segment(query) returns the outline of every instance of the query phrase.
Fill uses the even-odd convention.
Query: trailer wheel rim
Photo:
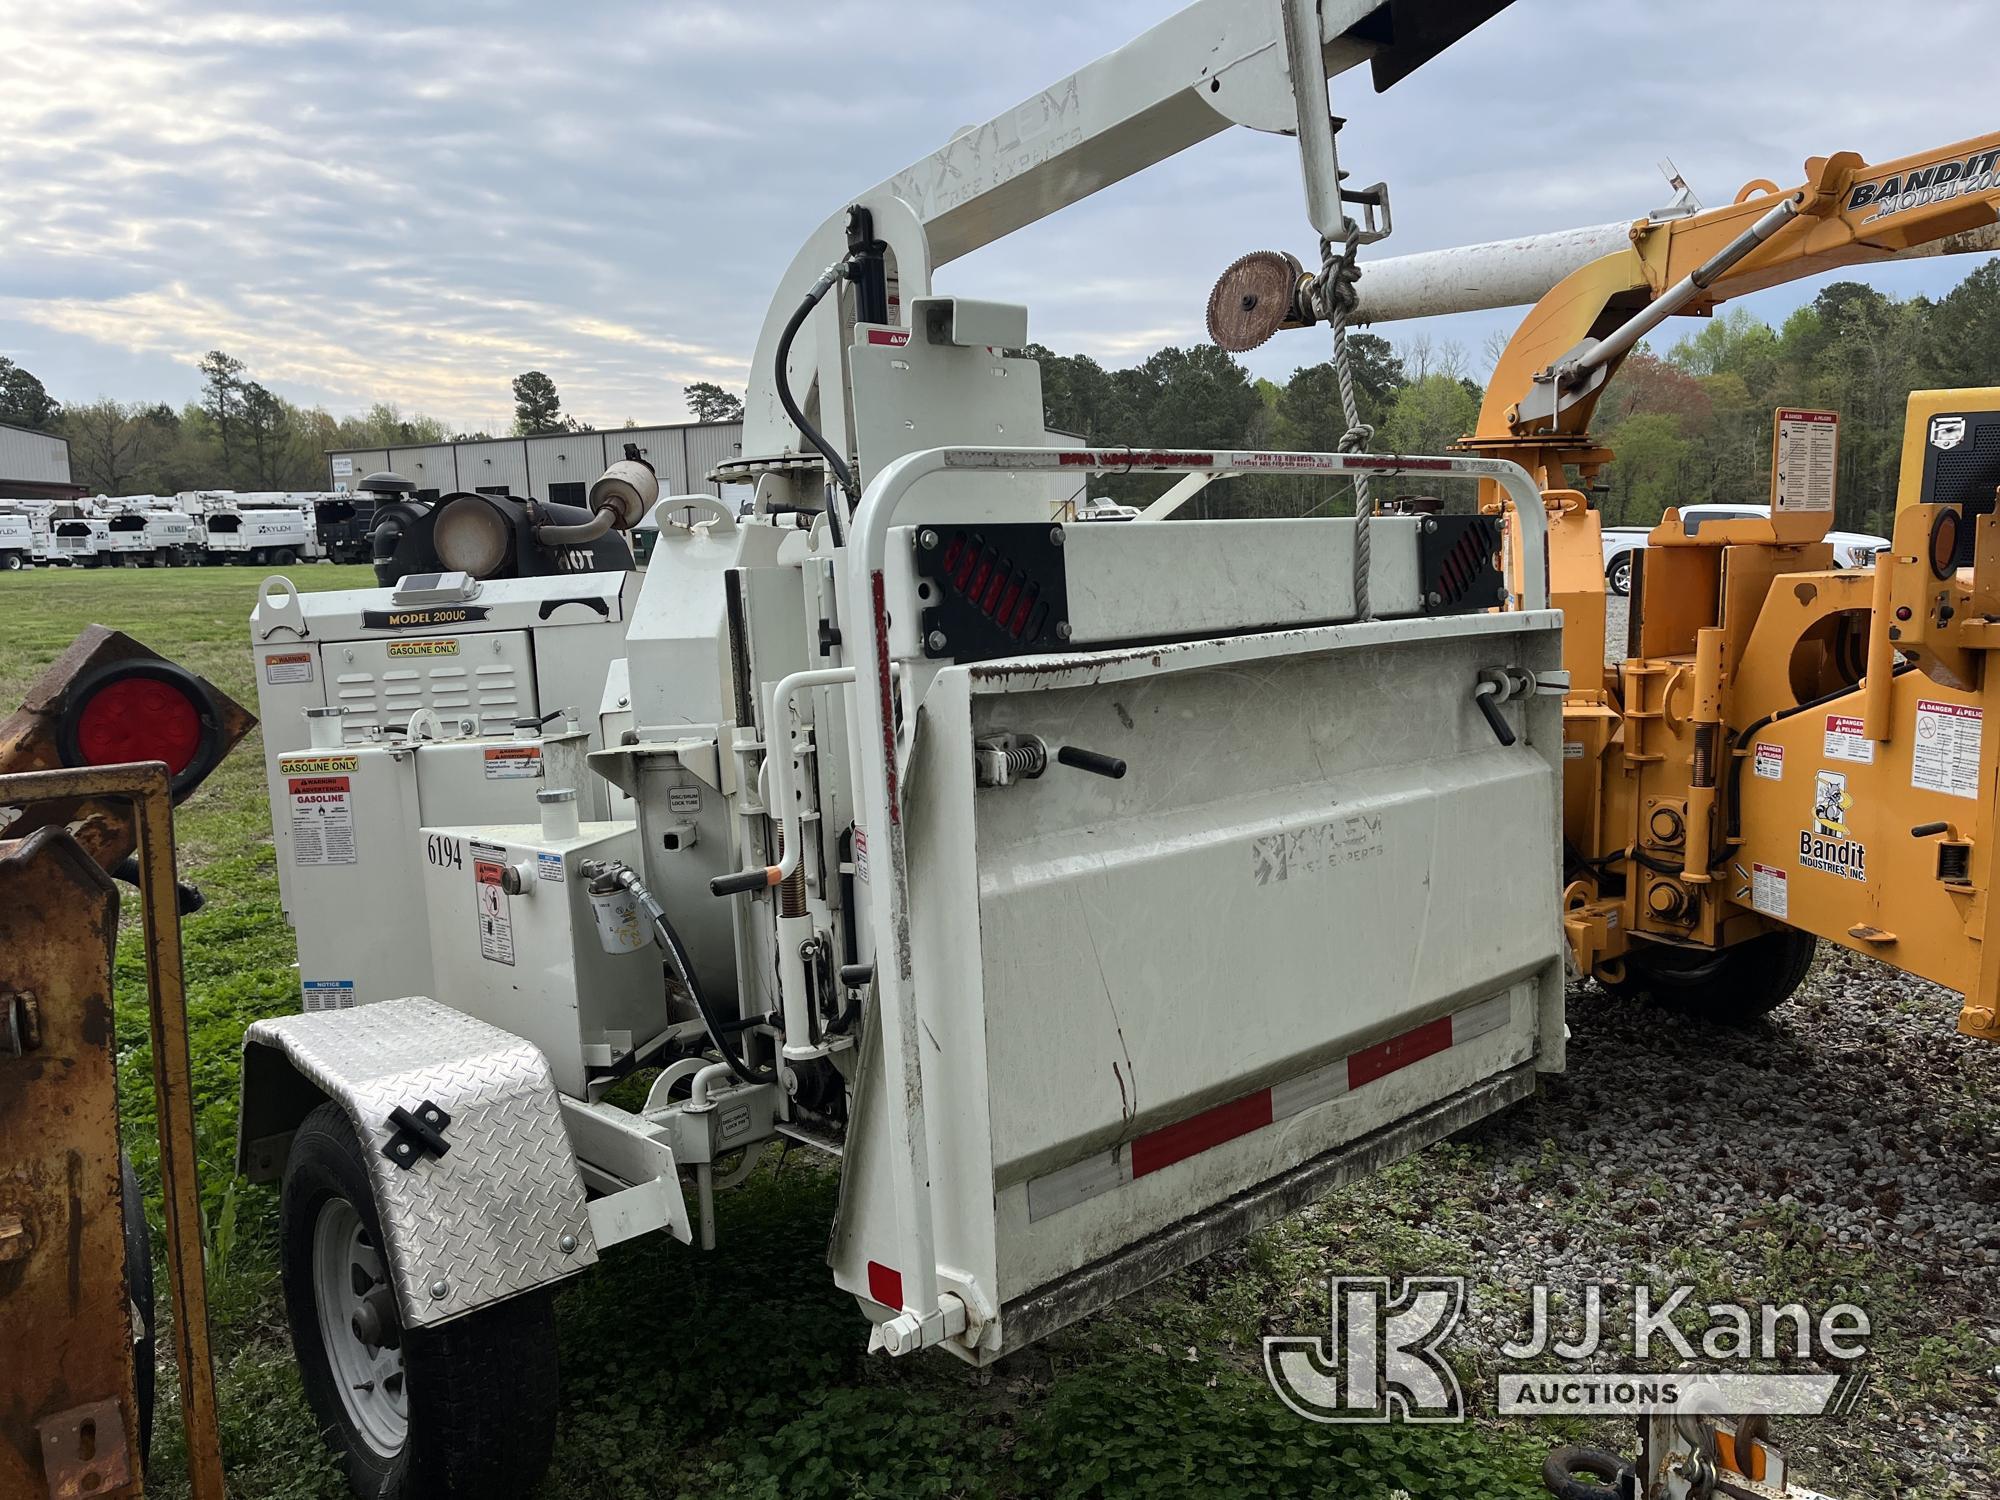
[[[312,1252],[314,1293],[322,1341],[334,1383],[350,1425],[369,1447],[385,1459],[397,1455],[407,1440],[409,1423],[403,1359],[400,1348],[367,1344],[355,1331],[354,1320],[368,1292],[386,1281],[386,1269],[378,1247],[351,1202],[335,1197],[323,1203],[314,1227]]]

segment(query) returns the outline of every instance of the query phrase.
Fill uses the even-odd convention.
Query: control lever
[[[1121,779],[1127,774],[1127,763],[1123,759],[1075,746],[1065,745],[1058,749],[1056,759],[1061,764],[1111,779]]]
[[[1518,743],[1515,731],[1498,705],[1513,698],[1529,696],[1541,691],[1559,693],[1568,687],[1566,674],[1549,674],[1563,676],[1561,683],[1551,682],[1546,687],[1538,682],[1535,674],[1520,668],[1496,667],[1479,671],[1474,692],[1475,702],[1501,747],[1510,747]]]

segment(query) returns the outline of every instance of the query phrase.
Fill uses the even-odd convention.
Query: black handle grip
[[[1079,747],[1066,745],[1059,748],[1056,758],[1061,764],[1111,779],[1121,779],[1127,774],[1127,764],[1123,759]]]
[[[872,982],[875,966],[871,964],[851,964],[841,965],[838,971],[838,976],[842,984],[854,988],[860,988]]]
[[[768,887],[771,883],[767,869],[760,868],[736,871],[712,878],[710,882],[711,895],[720,897]]]
[[[1923,838],[1948,832],[1950,825],[1945,822],[1931,822],[1915,826],[1910,831],[1912,837]]]
[[[1494,694],[1479,691],[1475,696],[1475,701],[1501,746],[1510,747],[1516,743],[1516,736],[1510,724],[1502,713]]]

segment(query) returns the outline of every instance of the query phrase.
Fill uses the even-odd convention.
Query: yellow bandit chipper
[[[1606,579],[1600,519],[1588,496],[1614,454],[1589,434],[1591,414],[1623,359],[1670,314],[1702,314],[1740,294],[1838,268],[1907,257],[2000,249],[2000,133],[1876,165],[1849,151],[1809,160],[1800,186],[1753,181],[1727,206],[1703,210],[1688,193],[1641,220],[1349,267],[1348,321],[1375,322],[1535,302],[1494,369],[1476,430],[1460,446],[1521,464],[1542,488],[1549,517],[1549,594],[1565,615],[1565,927],[1577,968],[1617,992],[1648,992],[1721,1020],[1746,1019],[1779,1005],[1801,982],[1822,938],[1960,991],[1962,1032],[2000,1040],[2000,954],[1987,939],[2000,733],[1984,733],[1994,709],[1985,653],[2000,641],[2000,389],[1916,392],[1909,401],[1892,547],[1868,567],[1837,569],[1831,544],[1838,413],[1779,411],[1769,503],[1748,516],[1687,527],[1671,508],[1637,555],[1622,660],[1606,665]],[[1314,322],[1333,268],[1298,275],[1275,297],[1277,255],[1254,255],[1231,267],[1211,299],[1211,330],[1229,348]]]

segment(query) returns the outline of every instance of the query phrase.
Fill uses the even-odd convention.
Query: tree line
[[[1898,299],[1851,280],[1830,284],[1775,328],[1740,309],[1708,319],[1660,354],[1647,345],[1628,358],[1597,408],[1593,436],[1617,453],[1597,498],[1608,524],[1650,524],[1669,505],[1707,500],[1765,500],[1769,491],[1772,411],[1781,406],[1825,407],[1841,414],[1837,525],[1886,534],[1894,507],[1906,396],[1916,388],[2000,385],[2000,259],[1982,263],[1944,297]],[[202,394],[184,407],[105,400],[63,406],[28,372],[0,356],[0,422],[67,435],[77,482],[113,494],[210,488],[307,489],[323,483],[325,449],[408,445],[480,437],[384,401],[359,416],[341,418],[278,397],[221,350],[201,360]],[[1031,345],[1026,352],[1040,361],[1048,425],[1092,441],[1155,447],[1333,450],[1345,429],[1331,363],[1299,365],[1285,382],[1256,378],[1227,352],[1205,345],[1163,348],[1136,365],[1111,370],[1089,357]],[[1462,347],[1419,337],[1396,342],[1364,331],[1348,338],[1358,404],[1377,451],[1437,452],[1472,430],[1483,394]],[[1345,502],[1322,483],[1288,477],[1215,485],[1195,502],[1197,515],[1297,514]],[[550,376],[529,370],[513,380],[516,435],[577,430]],[[742,400],[709,381],[686,386],[688,407],[698,420],[740,420]],[[1110,477],[1091,487],[1116,499],[1144,499],[1167,483],[1144,476]]]
[[[1617,454],[1596,497],[1607,524],[1651,524],[1670,506],[1718,499],[1764,503],[1769,497],[1773,413],[1780,407],[1824,408],[1840,413],[1836,525],[1887,535],[1895,507],[1906,400],[1911,390],[2000,385],[2000,260],[1990,260],[1941,298],[1895,298],[1859,282],[1832,282],[1775,328],[1738,308],[1705,321],[1661,354],[1644,345],[1624,362],[1596,409],[1592,435]],[[1301,366],[1282,384],[1254,377],[1232,357],[1211,346],[1163,349],[1136,366],[1108,371],[1085,355],[1058,355],[1039,346],[1049,426],[1096,440],[1148,446],[1332,450],[1345,430],[1332,363]],[[1437,453],[1474,428],[1483,392],[1462,349],[1420,338],[1396,344],[1370,332],[1348,337],[1361,420],[1373,427],[1375,451]],[[1215,485],[1196,501],[1196,515],[1296,514],[1326,503],[1326,484],[1288,477]],[[1103,479],[1092,489],[1119,499],[1144,499],[1172,482],[1151,476]],[[1489,365],[1505,345],[1501,339],[1484,350]]]
[[[361,415],[337,418],[321,407],[304,407],[278,395],[251,375],[242,361],[216,349],[199,360],[202,383],[197,398],[178,407],[166,402],[123,402],[107,398],[64,404],[51,397],[42,381],[10,359],[0,355],[0,423],[59,435],[69,440],[72,478],[96,494],[170,494],[193,490],[300,491],[324,488],[327,450],[395,447],[490,438],[493,432],[456,430],[439,418],[403,411],[392,401],[379,401]],[[514,378],[515,436],[582,430],[588,425],[563,412],[555,382],[544,372],[530,371]],[[741,399],[710,382],[691,382],[684,392],[697,421],[740,420]]]

